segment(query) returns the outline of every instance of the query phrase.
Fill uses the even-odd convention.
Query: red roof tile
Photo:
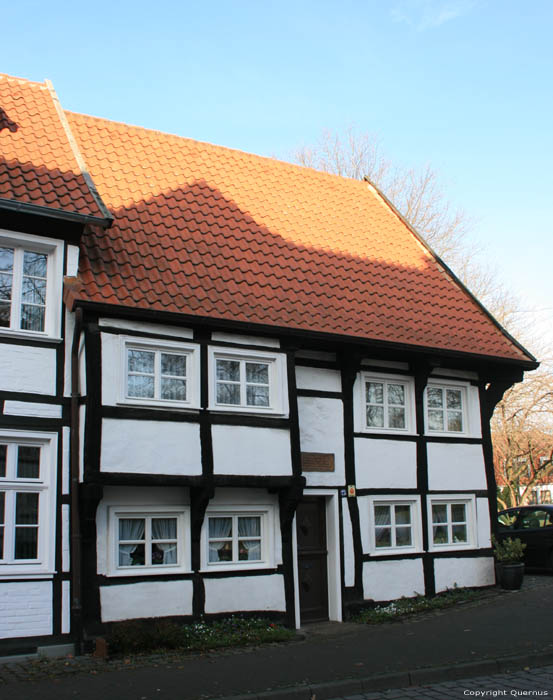
[[[85,215],[103,219],[105,215],[91,192],[79,167],[54,102],[53,95],[48,86],[0,74],[0,199],[46,207],[68,213]]]

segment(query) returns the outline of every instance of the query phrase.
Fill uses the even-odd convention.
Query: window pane
[[[388,414],[389,418],[389,427],[392,428],[402,429],[405,428],[405,408],[399,408],[391,407]]]
[[[173,517],[174,518],[152,518],[152,540],[177,540],[177,519]]]
[[[31,306],[26,304],[22,304],[21,309],[21,317],[20,328],[23,330],[29,330],[38,332],[42,332],[44,329],[45,307],[41,306]]]
[[[452,528],[453,543],[462,543],[467,542],[467,530],[466,525],[453,525]]]
[[[240,381],[240,365],[239,361],[218,359],[216,361],[216,376],[218,380],[236,381]]]
[[[387,525],[391,523],[391,519],[390,506],[374,506],[375,524],[378,526],[383,525]]]
[[[248,385],[246,389],[247,403],[248,406],[254,406],[269,407],[269,386],[252,386]]]
[[[429,407],[443,407],[443,397],[441,388],[431,387],[427,387],[427,403]]]
[[[391,547],[391,528],[375,527],[375,543],[376,547]]]
[[[161,544],[153,543],[151,546],[151,561],[152,565],[160,565],[177,564],[177,548],[176,543],[169,543]]]
[[[246,362],[246,382],[248,383],[269,384],[269,373],[268,364]]]
[[[408,505],[395,505],[395,519],[396,525],[402,525],[411,523],[411,507]]]
[[[46,300],[46,280],[39,278],[24,277],[22,287],[22,302],[29,304],[33,304],[44,305]]]
[[[258,537],[261,535],[260,516],[253,516],[251,517],[238,517],[238,537]]]
[[[433,523],[443,523],[447,522],[447,505],[443,504],[438,505],[432,505],[432,517]]]
[[[367,403],[374,404],[383,404],[384,400],[384,391],[382,383],[371,382],[367,382],[366,389],[366,397]]]
[[[0,300],[10,301],[12,294],[12,286],[13,278],[11,274],[0,273]]]
[[[186,401],[186,380],[182,379],[167,378],[163,377],[161,381],[161,398],[166,400],[181,401]]]
[[[119,566],[145,566],[145,544],[131,544],[129,545],[119,545]]]
[[[232,561],[232,542],[228,541],[221,542],[213,541],[209,541],[209,562],[228,562]]]
[[[141,518],[121,518],[119,521],[119,540],[124,541],[139,541],[144,539],[145,527],[145,520]]]
[[[0,302],[0,327],[10,327],[11,308],[10,303]]]
[[[456,409],[461,410],[461,390],[456,390],[446,389],[446,395],[447,407],[451,409]]]
[[[232,536],[232,518],[228,517],[209,517],[209,538],[226,538]]]
[[[452,504],[451,508],[452,514],[452,522],[466,522],[466,508],[465,504]]]
[[[223,404],[240,405],[240,384],[229,384],[221,382],[217,382],[217,395],[216,399],[217,403]]]
[[[161,373],[164,375],[169,375],[182,377],[186,377],[186,355],[181,355],[161,353]]]
[[[434,544],[444,544],[448,543],[448,535],[446,526],[433,526],[433,540]]]
[[[154,398],[154,378],[152,377],[141,375],[130,375],[128,378],[128,397],[147,398]]]
[[[0,445],[0,477],[6,477],[7,455],[7,445]]]
[[[4,520],[5,500],[5,492],[0,492],[0,524],[4,525]]]
[[[147,351],[132,349],[128,349],[128,368],[129,372],[137,372],[149,374],[153,374],[154,372],[155,353]]]
[[[15,554],[14,558],[18,560],[23,559],[37,559],[38,543],[38,528],[34,527],[15,527]]]
[[[20,525],[31,524],[38,524],[39,493],[34,493],[18,492],[16,495],[16,524]]]
[[[409,546],[412,544],[411,533],[411,527],[396,527],[396,546]]]
[[[383,407],[375,406],[367,406],[367,427],[384,427],[384,411]]]
[[[4,551],[4,527],[0,525],[0,560],[4,559],[3,555]]]
[[[17,470],[17,478],[39,478],[40,451],[40,447],[26,446],[21,445],[18,447]]]
[[[242,561],[246,560],[249,561],[261,561],[261,543],[258,539],[257,541],[239,540],[239,560]]]
[[[45,278],[47,273],[47,255],[42,253],[38,253],[27,251],[24,252],[23,269],[23,274],[27,276],[27,275]]]
[[[12,271],[13,269],[14,250],[10,248],[0,248],[0,271]]]
[[[462,413],[457,411],[448,411],[447,414],[448,427],[448,431],[455,431],[459,432],[462,431]]]
[[[428,424],[429,430],[443,430],[443,411],[439,410],[428,410]]]
[[[392,405],[399,405],[403,406],[405,403],[405,389],[403,385],[397,384],[388,384],[388,403]]]

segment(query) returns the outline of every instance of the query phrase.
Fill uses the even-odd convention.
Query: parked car
[[[498,512],[498,539],[502,540],[508,537],[518,538],[527,545],[524,557],[525,565],[535,567],[545,567],[553,569],[553,505],[541,504],[540,505],[520,506]]]

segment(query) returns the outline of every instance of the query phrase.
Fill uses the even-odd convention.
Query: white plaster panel
[[[109,486],[104,488],[104,495],[97,508],[96,517],[97,540],[96,544],[97,556],[97,573],[106,576],[109,572],[108,558],[109,536],[109,508],[113,506],[119,507],[124,506],[148,507],[165,506],[184,506],[189,505],[189,493],[188,488],[172,487],[123,487]]]
[[[25,346],[14,344],[3,344],[0,354],[0,390],[55,395],[56,391],[56,349],[31,346]]]
[[[101,333],[101,340],[102,366],[102,403],[105,405],[115,406],[118,402],[120,385],[123,379],[120,375],[120,337],[114,334],[106,333]]]
[[[478,374],[473,371],[464,370],[460,370],[445,368],[436,368],[431,371],[431,375],[445,376],[454,378],[474,380],[478,380]]]
[[[495,574],[493,557],[465,558],[442,558],[434,560],[434,568],[436,592],[444,591],[449,588],[460,587],[470,587],[489,586],[495,584]]]
[[[416,443],[408,441],[397,441],[384,439],[354,438],[355,449],[356,483],[358,488],[416,488],[417,483],[416,476]]]
[[[61,628],[62,634],[66,634],[70,632],[70,613],[71,609],[70,594],[70,581],[62,581],[62,594],[61,617]]]
[[[401,597],[413,597],[420,594],[424,594],[424,577],[422,560],[418,559],[398,560],[377,562],[363,562],[363,586],[365,599],[377,601],[385,601],[397,599]]]
[[[344,578],[346,587],[352,587],[355,582],[355,558],[353,544],[353,535],[351,519],[346,498],[342,498],[343,529],[343,542],[344,564]]]
[[[0,638],[52,635],[52,583],[48,581],[34,581],[32,582],[18,582],[0,583]]]
[[[99,318],[99,325],[135,331],[161,335],[167,335],[189,339],[193,338],[193,331],[188,328],[184,328],[167,325],[142,322],[111,318]]]
[[[481,490],[487,488],[485,468],[482,445],[439,443],[431,443],[427,445],[429,486],[429,490]]]
[[[85,429],[86,407],[81,405],[79,412],[79,481],[83,482],[84,462],[84,435]]]
[[[290,436],[288,430],[239,426],[216,425],[212,427],[214,470],[214,474],[251,475],[288,475],[292,474]]]
[[[226,333],[227,332],[212,332],[211,339],[215,341],[245,345],[254,345],[267,347],[280,348],[280,343],[279,339],[274,338],[250,336],[246,335]]]
[[[202,473],[199,425],[192,423],[103,419],[102,424],[101,471],[114,472],[139,473],[177,475],[197,475]]]
[[[367,358],[361,359],[361,365],[366,366],[376,367],[380,367],[388,369],[392,369],[409,370],[409,364],[405,362],[401,362],[380,360],[373,359]]]
[[[335,459],[335,472],[304,472],[308,486],[323,485],[335,485],[344,484],[345,478],[343,404],[341,400],[310,397],[299,397],[298,402],[301,452],[309,452],[332,453]]]
[[[131,619],[186,615],[192,615],[192,605],[193,585],[191,580],[185,581],[157,581],[120,585],[100,587],[101,615],[102,622],[117,621]]]
[[[69,244],[67,247],[66,272],[66,275],[71,277],[76,276],[78,272],[79,258],[79,247],[74,245]]]
[[[70,472],[70,427],[63,427],[62,432],[62,494],[65,495],[69,494]]]
[[[296,380],[298,389],[303,389],[323,391],[328,391],[341,392],[341,376],[338,370],[305,367],[300,365],[296,367]]]
[[[6,400],[4,404],[4,415],[13,415],[29,417],[38,417],[59,419],[62,415],[62,410],[61,405],[37,403],[31,402]]]
[[[68,572],[70,568],[70,506],[67,504],[63,504],[62,507],[62,572]]]
[[[491,546],[491,529],[488,499],[484,498],[476,498],[477,523],[478,543],[478,548],[486,548]]]
[[[296,353],[296,357],[300,359],[310,359],[320,361],[326,361],[331,362],[336,361],[336,354],[334,353],[321,351],[301,350]]]
[[[266,576],[233,577],[214,579],[208,578],[204,580],[205,590],[205,613],[210,614],[238,611],[285,611],[284,578],[280,573]]]
[[[370,528],[369,512],[370,500],[368,496],[361,496],[357,498],[359,514],[359,523],[362,548],[363,553],[370,553],[370,535],[369,526]]]
[[[467,412],[468,418],[468,429],[471,437],[481,438],[482,436],[481,424],[480,403],[478,387],[471,385],[467,387],[467,394],[468,408]]]

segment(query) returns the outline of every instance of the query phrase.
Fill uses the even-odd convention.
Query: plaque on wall
[[[334,453],[301,452],[302,464],[302,471],[307,472],[333,472],[335,469],[335,458]]]

